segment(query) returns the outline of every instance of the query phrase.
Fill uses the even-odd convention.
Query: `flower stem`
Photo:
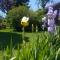
[[[25,35],[24,31],[24,27],[21,29],[23,30],[22,37],[23,43],[24,41],[24,33]]]

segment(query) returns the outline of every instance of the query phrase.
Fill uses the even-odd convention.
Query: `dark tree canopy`
[[[19,5],[28,4],[29,0],[14,0],[16,1],[16,5]]]
[[[38,4],[39,5],[40,5],[44,8],[48,1],[49,2],[51,0],[37,0]]]
[[[28,0],[0,0],[0,8],[6,9],[7,11],[11,9],[13,5],[14,6],[17,6],[26,4],[26,6],[29,1],[30,0]]]

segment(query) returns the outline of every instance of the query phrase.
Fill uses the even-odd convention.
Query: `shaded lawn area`
[[[21,34],[19,34],[11,32],[0,32],[0,49],[6,48],[8,45],[10,48],[10,43],[12,38],[13,46],[15,45],[16,47],[17,44],[22,42],[22,38]]]
[[[13,44],[12,42],[13,46],[14,47],[18,46],[17,45],[22,43],[22,32],[13,32],[13,29],[2,29],[4,30],[0,30],[0,49],[6,48],[8,45],[10,47],[11,38],[12,40]],[[24,39],[26,42],[36,40],[37,38],[37,33],[36,32],[31,33],[33,32],[25,32],[25,39]],[[39,36],[41,33],[45,34],[43,33],[45,32],[38,32]]]
[[[11,38],[12,40],[13,47],[14,47],[18,46],[17,45],[22,43],[22,32],[0,32],[0,49],[6,48],[8,45],[10,48]],[[32,32],[29,33],[25,32],[25,39],[23,39],[27,42],[32,41],[37,39],[37,33],[30,33]],[[40,33],[39,32],[39,34],[40,34]]]

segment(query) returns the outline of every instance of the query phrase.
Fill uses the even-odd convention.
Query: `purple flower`
[[[52,32],[51,33],[55,32],[55,27],[48,27],[48,32]]]
[[[54,18],[55,18],[57,14],[57,10],[53,11],[53,8],[51,7],[49,7],[47,15],[48,21],[47,25],[48,23],[48,32],[53,32],[51,33],[55,32],[55,22]]]
[[[48,32],[54,32],[55,30],[55,20],[53,19],[48,19]]]
[[[53,19],[48,19],[48,25],[52,27],[55,25],[55,20]]]

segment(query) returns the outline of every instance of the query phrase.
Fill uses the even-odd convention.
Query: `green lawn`
[[[0,32],[12,32],[14,30],[12,29],[0,29]]]

